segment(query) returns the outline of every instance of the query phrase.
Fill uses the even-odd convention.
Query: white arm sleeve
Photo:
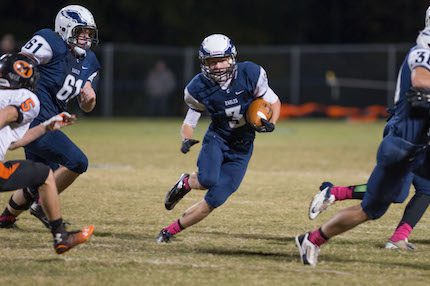
[[[205,110],[205,106],[195,99],[189,92],[187,88],[185,88],[184,93],[184,100],[185,102],[190,108],[196,110],[194,111],[202,112]]]
[[[269,87],[268,84],[268,82],[267,75],[265,71],[261,66],[260,68],[260,73],[255,90],[254,91],[254,96],[256,97],[260,97],[264,95]]]
[[[430,56],[430,50],[428,49],[424,49],[420,48],[412,51],[411,52],[408,57],[408,64],[410,69],[412,70],[416,68],[417,67],[422,67],[430,71],[430,66],[429,62]]]
[[[52,58],[53,56],[53,52],[51,47],[47,41],[42,37],[40,35],[36,35],[31,39],[21,48],[21,52],[32,55],[37,60],[38,64],[45,64],[49,62]]]
[[[88,77],[88,81],[90,81],[92,83],[94,79],[98,74],[98,72],[95,72]]]
[[[194,110],[190,108],[187,113],[183,123],[187,124],[193,127],[194,129],[197,125],[198,121],[201,116],[201,113]]]
[[[257,97],[263,97],[263,99],[271,104],[275,103],[279,98],[269,86],[268,84],[268,80],[267,75],[265,71],[261,66],[260,69],[260,74],[256,87],[254,91],[254,96]]]
[[[267,102],[271,104],[273,104],[279,100],[279,98],[271,88],[269,87],[266,92],[263,96],[262,98]]]

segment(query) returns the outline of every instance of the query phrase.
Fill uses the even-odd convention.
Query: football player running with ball
[[[377,154],[377,163],[367,183],[367,188],[362,200],[361,204],[341,210],[319,228],[296,237],[296,244],[299,250],[301,259],[304,264],[315,266],[317,264],[320,247],[333,237],[349,230],[368,220],[378,219],[384,215],[391,203],[398,201],[405,193],[405,183],[408,182],[407,191],[411,182],[412,173],[426,179],[430,179],[430,158],[428,149],[430,122],[429,118],[430,106],[430,29],[428,28],[420,32],[417,38],[417,45],[411,49],[406,56],[399,73],[395,98],[394,114],[387,123],[385,129],[385,135],[379,146]]]
[[[54,239],[54,249],[59,255],[79,244],[86,242],[91,236],[93,232],[93,226],[86,227],[79,231],[69,232],[65,230],[60,210],[60,206],[57,189],[53,173],[49,167],[41,163],[27,160],[19,160],[3,162],[7,149],[15,149],[22,146],[43,135],[73,123],[74,117],[64,113],[55,116],[29,130],[30,122],[38,115],[40,108],[39,100],[32,91],[37,77],[37,70],[34,66],[32,60],[23,55],[15,54],[7,54],[0,58],[0,192],[12,191],[28,187],[35,188],[39,195],[41,204],[46,213],[49,226]],[[9,204],[18,209],[25,203],[16,201],[11,198]]]
[[[100,65],[95,55],[89,48],[98,42],[97,28],[92,13],[80,5],[71,5],[63,8],[58,12],[55,21],[55,31],[48,29],[39,30],[34,35],[22,48],[22,52],[33,57],[37,61],[40,75],[35,92],[41,104],[39,116],[31,123],[31,127],[35,126],[57,114],[66,111],[68,102],[76,97],[80,107],[84,112],[91,112],[96,106],[96,96],[93,85],[97,82],[97,76]],[[88,160],[85,154],[62,132],[58,130],[44,135],[25,147],[26,158],[36,162],[41,162],[50,166],[54,173],[55,180],[60,193],[73,183],[76,178],[87,170]],[[49,227],[48,221],[41,207],[37,202],[37,193],[33,187],[15,193],[12,198],[16,201],[24,201],[27,207],[29,201],[36,200],[30,209],[31,214],[37,217],[45,226]],[[9,227],[15,223],[15,217],[8,214],[7,209],[15,209],[10,204],[0,216],[1,222],[0,227]],[[22,212],[22,207],[18,210],[14,213]]]
[[[257,64],[250,62],[236,62],[237,51],[231,40],[226,35],[214,34],[205,38],[201,44],[199,51],[199,58],[201,65],[201,73],[197,74],[186,87],[184,93],[184,99],[189,108],[181,129],[182,142],[181,153],[187,153],[193,145],[199,142],[193,138],[193,131],[197,124],[202,112],[207,111],[211,114],[211,123],[204,137],[197,163],[198,171],[190,174],[182,174],[172,189],[166,194],[165,203],[166,209],[171,210],[189,192],[193,189],[207,190],[204,199],[188,208],[181,217],[162,229],[157,237],[157,243],[167,243],[174,235],[204,219],[215,209],[221,206],[238,188],[245,174],[247,166],[252,154],[255,132],[272,132],[279,117],[281,103],[278,97],[269,86],[265,70]],[[245,121],[245,113],[253,100],[261,97],[271,105],[273,114],[270,120],[261,119],[262,123],[260,127],[253,127]]]

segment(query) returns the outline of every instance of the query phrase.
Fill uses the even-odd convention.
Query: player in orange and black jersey
[[[0,192],[4,192],[18,190],[22,193],[24,188],[32,187],[37,189],[43,209],[46,213],[54,240],[54,248],[57,253],[61,254],[79,244],[85,242],[92,236],[93,226],[86,227],[76,232],[69,232],[65,230],[60,210],[60,206],[55,179],[50,168],[44,164],[25,160],[20,160],[3,162],[7,150],[21,147],[51,130],[57,130],[64,126],[72,124],[75,117],[65,113],[57,115],[38,125],[29,130],[30,123],[39,114],[40,104],[38,99],[32,91],[37,78],[37,70],[30,58],[20,54],[7,54],[0,58]],[[25,199],[22,195],[17,202],[11,198],[9,203],[15,210],[26,209]],[[8,210],[4,210],[10,214],[4,213],[1,217],[15,216]]]

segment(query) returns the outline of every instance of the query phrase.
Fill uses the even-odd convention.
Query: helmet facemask
[[[219,83],[225,82],[232,78],[234,74],[236,66],[236,61],[233,55],[222,57],[201,57],[201,69],[203,74],[207,77]],[[228,66],[223,68],[216,68],[215,66],[219,61],[223,61],[224,58],[228,62]]]
[[[98,32],[96,28],[88,26],[75,26],[71,31],[71,36],[67,39],[67,43],[70,45],[77,46],[83,49],[87,50],[91,48],[92,44],[98,44]]]
[[[74,27],[70,32],[71,36],[67,38],[67,42],[72,48],[72,49],[78,57],[84,57],[86,54],[86,50],[90,49],[93,44],[98,44],[98,33],[96,28],[88,26],[79,25]]]

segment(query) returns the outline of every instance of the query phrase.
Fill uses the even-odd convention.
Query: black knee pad
[[[34,201],[28,201],[26,198],[26,202],[22,205],[18,205],[13,199],[13,196],[11,196],[9,202],[9,206],[15,210],[28,210],[33,202]]]

